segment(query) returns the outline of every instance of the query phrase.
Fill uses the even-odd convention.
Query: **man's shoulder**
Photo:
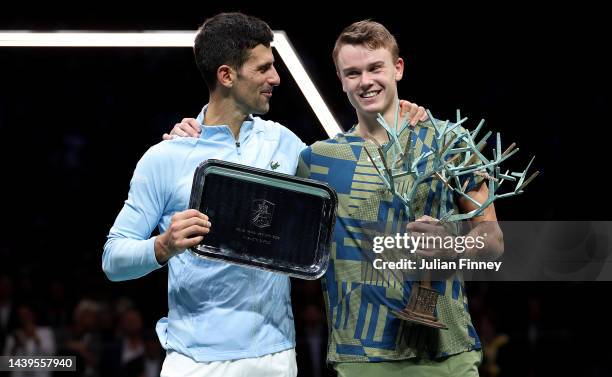
[[[170,140],[164,140],[150,147],[143,155],[140,160],[140,163],[156,164],[157,165],[167,163],[172,163],[185,157],[193,148],[197,143],[197,139],[186,137],[180,137]]]
[[[277,122],[270,120],[263,119],[259,117],[253,116],[254,126],[254,131],[262,131],[271,136],[274,135],[278,136],[291,135],[297,137],[292,131],[285,126]]]
[[[337,161],[343,161],[342,165],[347,167],[346,163],[350,164],[359,161],[364,142],[362,138],[353,134],[347,133],[340,133],[332,138],[316,142],[303,151],[301,155],[304,162],[308,164],[314,164],[322,166],[330,166],[336,164]]]
[[[333,137],[325,140],[318,141],[312,144],[309,148],[314,152],[322,149],[326,150],[335,149],[344,149],[351,146],[359,146],[363,145],[364,140],[360,137],[352,133],[344,132],[346,133],[339,133]]]
[[[150,147],[148,151],[146,152],[158,157],[169,156],[175,156],[178,152],[179,156],[182,151],[186,152],[193,148],[197,143],[198,138],[186,137],[177,137],[171,140],[164,140]]]
[[[255,127],[255,129],[272,130],[279,130],[286,127],[279,123],[271,120],[264,119],[260,117],[256,116],[252,117]]]

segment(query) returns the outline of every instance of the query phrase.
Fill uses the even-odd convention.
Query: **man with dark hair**
[[[202,136],[196,139],[186,138],[164,141],[150,148],[136,165],[128,197],[111,230],[104,248],[102,267],[109,279],[116,281],[136,279],[168,264],[168,316],[159,321],[156,328],[161,344],[167,351],[161,376],[296,376],[294,326],[290,300],[289,278],[282,275],[204,259],[184,252],[186,248],[199,244],[213,226],[206,215],[194,209],[187,209],[195,168],[204,160],[214,158],[266,169],[272,160],[280,163],[276,171],[295,174],[299,153],[306,147],[297,136],[281,125],[252,115],[267,113],[273,90],[280,82],[270,45],[274,35],[268,25],[259,19],[238,13],[223,13],[208,19],[198,31],[194,48],[197,64],[208,86],[210,99],[202,112]],[[160,236],[150,237],[155,227],[159,227]]]
[[[197,67],[210,91],[214,90],[217,85],[217,68],[225,64],[234,67],[241,67],[248,59],[250,55],[250,50],[259,45],[269,48],[273,38],[273,34],[268,25],[262,21],[257,22],[255,18],[239,13],[235,13],[230,16],[216,22],[207,21],[201,28],[195,39],[194,46],[194,53]]]

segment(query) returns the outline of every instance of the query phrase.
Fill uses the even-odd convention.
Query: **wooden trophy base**
[[[391,313],[400,319],[417,324],[423,325],[429,327],[441,329],[447,329],[446,325],[439,321],[435,314],[438,296],[437,291],[419,284],[412,290],[408,304],[404,309],[393,311]]]

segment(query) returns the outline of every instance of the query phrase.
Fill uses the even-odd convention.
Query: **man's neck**
[[[363,113],[358,112],[357,115],[358,119],[358,123],[356,127],[356,133],[360,136],[365,139],[373,138],[381,144],[389,141],[388,135],[385,129],[380,124],[377,119],[379,114]],[[391,106],[383,113],[383,117],[389,127],[395,127],[398,120],[396,120],[396,113],[397,105]]]
[[[227,125],[231,130],[235,138],[238,139],[240,129],[243,123],[247,118],[249,114],[245,114],[244,111],[240,110],[236,104],[232,99],[226,97],[224,98],[216,98],[212,95],[206,111],[204,121],[204,125],[212,126],[215,125]]]

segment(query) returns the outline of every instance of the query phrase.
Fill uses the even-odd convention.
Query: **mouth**
[[[268,90],[266,91],[261,91],[261,94],[268,98],[271,98],[272,96],[272,90]]]
[[[381,91],[382,93],[382,89],[378,90],[370,90],[359,94],[359,97],[365,99],[370,99],[376,97]]]

